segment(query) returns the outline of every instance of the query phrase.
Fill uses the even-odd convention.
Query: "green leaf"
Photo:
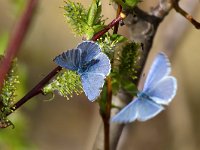
[[[8,41],[8,33],[5,33],[1,35],[0,38],[0,55],[3,55],[7,45]]]
[[[115,42],[118,43],[124,42],[128,40],[127,38],[121,35],[117,34],[112,34],[111,36],[111,40],[113,41],[117,41]]]
[[[122,6],[123,9],[129,9],[134,7],[140,2],[142,1],[140,0],[113,0],[113,1]]]
[[[101,13],[101,4],[100,0],[93,0],[88,12],[88,18],[87,22],[89,26],[92,26],[98,23],[98,21],[101,16],[100,17]]]
[[[122,46],[118,47],[119,48],[115,50],[115,58],[113,62],[113,66],[111,74],[112,80],[113,93],[115,94],[116,93],[121,89],[122,89],[131,94],[132,94],[134,97],[137,92],[137,87],[134,85],[133,80],[137,78],[136,73],[137,73],[136,70],[138,67],[136,63],[139,55],[139,51],[141,44],[132,42],[125,42]]]
[[[141,0],[125,0],[125,4],[130,7],[133,7],[137,5]]]
[[[104,30],[105,25],[95,25],[93,26],[94,32],[95,33],[96,33],[102,30],[103,28]]]

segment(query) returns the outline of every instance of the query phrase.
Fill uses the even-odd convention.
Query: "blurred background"
[[[173,75],[178,79],[178,89],[176,97],[166,110],[156,117],[144,123],[136,122],[127,125],[120,140],[119,150],[198,150],[200,146],[200,70],[199,64],[200,56],[200,32],[196,29],[181,16],[172,10],[160,26],[154,41],[153,47],[148,60],[147,70],[157,52],[161,50],[166,52],[170,57],[172,64]],[[5,150],[21,150],[25,149],[44,150],[66,149],[79,150],[88,150],[92,148],[99,127],[101,123],[101,119],[98,113],[99,109],[97,103],[90,103],[83,94],[80,96],[75,96],[69,100],[57,95],[53,101],[45,101],[52,97],[38,96],[31,100],[9,117],[15,125],[15,129],[8,128],[0,131],[0,149]],[[36,12],[30,28],[18,55],[20,80],[21,84],[18,100],[35,85],[56,66],[52,61],[55,56],[66,50],[74,47],[81,42],[81,37],[75,37],[72,33],[67,24],[64,15],[64,10],[61,8],[64,4],[63,0],[41,0]],[[17,20],[23,11],[27,0],[0,0],[0,49],[1,55],[5,48],[10,34]],[[181,5],[184,9],[192,14],[196,19],[200,21],[200,4],[198,0],[191,1],[189,0],[182,0]],[[102,0],[103,4],[103,13],[105,18],[108,18],[107,23],[115,17],[115,9],[106,0]],[[149,11],[151,7],[155,5],[158,1],[155,0],[151,1],[144,1],[140,6]],[[132,37],[127,27],[123,26],[120,30],[120,33],[128,37]],[[81,3],[87,8],[91,2],[91,0],[74,0]]]

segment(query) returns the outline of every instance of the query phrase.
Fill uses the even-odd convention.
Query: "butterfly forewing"
[[[101,50],[99,46],[99,45],[94,42],[90,41],[85,41],[83,42],[76,47],[82,50],[81,61],[82,64],[86,63],[90,61],[101,52]]]
[[[156,57],[154,61],[153,62],[152,66],[151,66],[144,85],[143,91],[147,90],[152,87],[160,80],[164,77],[169,75],[169,74],[171,71],[171,69],[169,61],[167,57],[164,53],[159,53]]]
[[[95,59],[99,60],[98,62],[88,68],[87,72],[89,73],[93,73],[102,74],[104,76],[108,75],[110,73],[111,67],[109,58],[103,53],[102,52],[98,54]]]
[[[138,111],[137,105],[138,103],[138,99],[135,99],[126,106],[117,114],[112,118],[112,122],[128,123],[129,122],[135,121],[137,119]]]
[[[79,49],[73,49],[62,53],[62,54],[57,56],[56,58],[55,56],[54,62],[58,65],[62,67],[70,70],[77,71],[79,67],[80,63],[81,55],[81,50]]]

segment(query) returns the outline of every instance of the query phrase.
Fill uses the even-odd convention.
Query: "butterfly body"
[[[54,59],[55,63],[64,68],[75,71],[80,75],[83,87],[83,89],[86,95],[90,101],[93,101],[98,98],[99,95],[104,84],[104,80],[106,76],[110,73],[111,67],[109,58],[103,53],[102,53],[100,48],[99,45],[94,42],[90,41],[85,41],[80,44],[75,49],[69,50],[65,52],[58,56]]]
[[[171,71],[171,69],[169,61],[167,57],[164,53],[159,53],[155,59],[151,67],[146,80],[144,86],[143,90],[137,93],[137,98],[136,98],[126,106],[116,115],[112,118],[113,123],[114,122],[121,122],[125,123],[132,122],[136,120],[140,121],[144,121],[148,120],[152,118],[162,111],[164,109],[163,105],[167,105],[171,102],[174,97],[176,93],[177,88],[177,84],[176,79],[172,76],[169,75]]]
[[[80,75],[84,74],[85,71],[87,73],[89,68],[94,65],[100,61],[99,59],[92,59],[91,61],[87,62],[86,62],[78,68],[77,73]]]

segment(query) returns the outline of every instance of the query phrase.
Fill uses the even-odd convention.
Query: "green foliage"
[[[142,1],[140,0],[111,0],[122,6],[123,9],[129,9],[134,7],[140,2]]]
[[[69,23],[76,34],[81,35],[83,34],[85,29],[84,29],[87,25],[87,11],[83,6],[81,3],[78,3],[72,2],[68,0],[68,1],[65,2],[65,6],[64,7],[65,11],[65,15],[67,19],[68,24]]]
[[[22,9],[23,10],[26,3],[26,0],[9,0],[14,4],[12,5],[14,8],[14,12],[16,13],[13,13],[17,15],[21,14]]]
[[[93,26],[93,25],[101,23],[101,17],[102,19],[101,14],[101,9],[102,11],[101,7],[101,3],[100,0],[93,0],[88,12],[87,18],[87,22],[89,26]]]
[[[108,56],[111,60],[111,63],[114,57],[114,53],[116,45],[127,40],[124,36],[117,34],[112,34],[112,35],[108,33],[107,33],[99,39],[97,41],[99,44],[103,52],[108,55]]]
[[[0,37],[0,55],[3,55],[4,53],[4,51],[6,48],[8,40],[8,33],[3,33]]]
[[[36,150],[36,146],[31,144],[31,142],[27,137],[27,131],[29,127],[28,125],[27,127],[28,122],[26,116],[22,115],[22,112],[21,114],[19,110],[18,112],[11,115],[9,119],[10,119],[14,122],[16,126],[14,130],[12,130],[9,128],[4,129],[2,130],[1,128],[0,141],[0,149],[3,150],[27,150],[25,149],[32,150]]]
[[[12,124],[8,119],[7,120],[6,114],[8,114],[13,111],[9,108],[14,104],[14,102],[16,95],[17,84],[19,83],[18,76],[16,72],[16,61],[15,59],[12,63],[11,68],[8,73],[4,82],[2,90],[1,89],[0,100],[1,109],[0,116],[0,127],[4,128],[7,127]]]
[[[77,72],[67,70],[67,71],[62,70],[52,82],[43,88],[43,92],[44,94],[53,93],[53,91],[58,91],[60,95],[66,97],[68,100],[70,95],[71,98],[74,92],[75,93],[78,95],[81,93],[82,93],[82,86],[80,78],[80,76],[75,73]]]
[[[99,100],[100,112],[102,114],[106,112],[107,96],[107,86],[103,86],[102,92],[101,95],[101,99]]]
[[[136,75],[136,70],[139,66],[138,67],[136,63],[139,55],[139,50],[141,45],[138,43],[130,42],[132,43],[127,43],[119,48],[120,49],[116,50],[115,57],[115,59],[113,63],[113,67],[111,75],[112,79],[112,83],[113,93],[116,93],[119,89],[123,89],[130,93],[130,94],[135,95],[137,90],[137,88],[132,81],[137,78]]]
[[[100,0],[93,0],[91,5],[88,10],[84,8],[82,4],[80,3],[70,2],[72,1],[68,0],[65,3],[64,9],[65,11],[65,16],[67,19],[67,21],[71,26],[73,30],[76,34],[80,36],[84,36],[87,39],[91,39],[94,34],[101,30],[104,26],[104,20],[102,20],[101,11],[101,4]]]

